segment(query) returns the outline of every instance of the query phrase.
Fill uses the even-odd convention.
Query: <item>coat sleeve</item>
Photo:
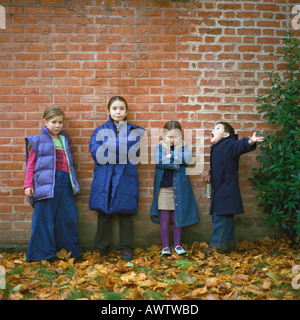
[[[256,143],[252,145],[249,144],[249,139],[247,138],[243,138],[239,140],[237,140],[228,145],[228,154],[233,158],[238,157],[243,154],[248,152],[253,151],[256,149]]]
[[[31,187],[32,189],[34,186],[33,180],[34,176],[34,173],[35,167],[37,160],[36,156],[32,148],[30,148],[30,150],[28,158],[26,165],[25,178],[24,189],[27,188]]]
[[[187,145],[186,145],[181,148],[181,149],[173,151],[171,153],[173,159],[175,164],[180,164],[185,166],[189,165],[192,161],[192,154]]]
[[[97,150],[100,145],[100,143],[97,143],[96,140],[97,128],[93,133],[90,139],[89,147],[91,155],[94,161],[97,163],[96,156],[96,154]]]
[[[167,169],[172,170],[179,171],[180,167],[180,165],[175,163],[174,161],[174,157],[171,156],[171,158],[166,157],[166,150],[159,145],[156,146],[155,155],[155,163],[157,167],[164,170]]]
[[[100,138],[99,137],[99,132],[101,129],[101,127],[99,127],[95,129],[91,137],[89,145],[90,152],[93,159],[95,163],[100,164],[98,161],[97,157],[97,153],[99,153],[99,148],[101,148],[101,147],[104,142],[105,141]]]

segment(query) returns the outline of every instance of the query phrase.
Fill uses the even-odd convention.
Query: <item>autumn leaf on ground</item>
[[[57,253],[58,260],[52,261],[45,261],[27,262],[25,252],[0,253],[0,265],[5,271],[5,289],[0,289],[0,299],[9,300],[90,300],[183,300],[187,299],[200,300],[300,300],[300,293],[297,282],[300,275],[300,250],[298,245],[285,238],[275,240],[268,238],[252,242],[244,241],[237,244],[237,251],[226,254],[214,252],[206,257],[205,250],[209,246],[204,242],[195,242],[191,246],[185,245],[187,255],[181,256],[176,254],[166,257],[161,255],[161,247],[156,245],[146,248],[136,248],[131,262],[123,261],[119,251],[114,250],[104,257],[90,252],[83,252],[82,258],[78,261],[71,257],[71,253],[63,249]]]
[[[68,260],[71,256],[72,253],[71,252],[67,252],[66,249],[62,248],[64,249],[62,249],[56,253],[56,255],[59,259]]]

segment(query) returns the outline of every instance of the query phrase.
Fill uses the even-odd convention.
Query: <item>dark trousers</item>
[[[98,212],[98,220],[97,231],[95,237],[95,241],[94,250],[99,253],[104,255],[108,253],[110,243],[112,227],[112,223],[113,215],[109,215],[102,213]],[[133,226],[132,215],[122,214],[118,215],[119,221],[119,250],[123,253],[127,252],[133,254],[134,248],[131,244],[133,237]]]
[[[78,214],[72,191],[69,174],[61,171],[56,171],[55,177],[54,198],[45,199],[35,202],[34,210],[32,220],[32,232],[26,259],[28,261],[47,260],[56,257],[56,252],[63,248],[72,253],[71,256],[76,258],[81,255],[78,245],[77,222],[78,218]]]

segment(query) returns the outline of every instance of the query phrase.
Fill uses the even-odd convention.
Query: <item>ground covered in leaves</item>
[[[5,285],[5,289],[0,289],[0,299],[9,300],[73,300],[77,299],[106,300],[198,300],[267,300],[271,299],[288,300],[300,300],[300,250],[291,245],[290,241],[286,239],[272,240],[267,238],[254,242],[243,241],[238,244],[237,251],[229,254],[222,254],[215,252],[207,258],[202,251],[209,246],[203,242],[184,247],[188,254],[180,257],[175,253],[168,257],[164,257],[160,254],[161,247],[154,245],[146,249],[136,248],[133,261],[122,261],[119,251],[113,251],[105,257],[98,257],[86,251],[80,261],[74,261],[64,249],[57,254],[62,260],[53,261],[25,262],[26,253],[0,253],[0,271],[4,269],[6,277],[5,284],[3,276],[0,287]]]

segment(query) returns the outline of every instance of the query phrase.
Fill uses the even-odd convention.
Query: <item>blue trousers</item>
[[[32,220],[32,232],[27,254],[26,260],[30,261],[47,260],[56,257],[56,252],[63,248],[67,250],[67,252],[72,252],[71,257],[78,258],[81,254],[78,245],[77,222],[78,218],[78,214],[73,195],[69,175],[68,173],[60,171],[56,171],[55,177],[54,198],[46,199],[35,202],[34,210]]]
[[[210,244],[210,248],[214,248],[227,251],[228,250],[234,250],[235,248],[235,232],[234,215],[216,215],[214,212],[212,215],[213,230],[211,235]]]

